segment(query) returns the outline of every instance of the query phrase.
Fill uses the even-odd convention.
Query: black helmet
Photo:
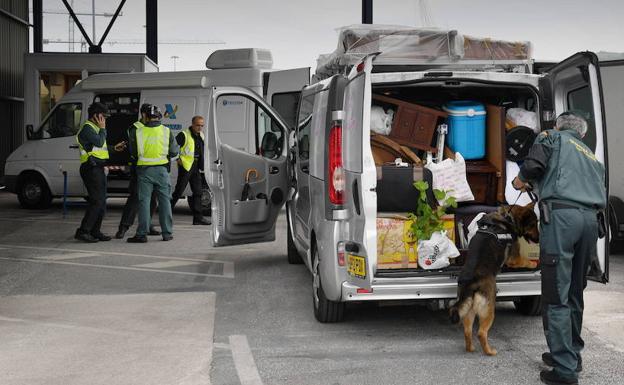
[[[149,118],[154,118],[161,119],[162,117],[162,113],[159,107],[148,103],[144,103],[140,108],[140,112],[145,114]]]
[[[106,105],[102,103],[98,102],[95,102],[89,106],[88,109],[88,117],[92,117],[97,114],[103,114],[108,117],[109,113],[109,111]]]

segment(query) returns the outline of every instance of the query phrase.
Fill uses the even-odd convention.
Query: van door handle
[[[80,147],[77,145],[70,145],[69,148],[73,149],[77,149]]]
[[[309,173],[309,166],[307,165],[303,165],[302,164],[301,169],[304,173]]]
[[[278,174],[279,172],[279,167],[275,166],[270,166],[269,169],[269,173],[272,174]]]

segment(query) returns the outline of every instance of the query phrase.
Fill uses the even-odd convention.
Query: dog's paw
[[[475,350],[474,346],[470,345],[471,346],[466,346],[466,352],[467,352],[471,353],[475,351]]]
[[[485,351],[485,354],[489,356],[496,356],[497,354],[497,350],[492,348],[488,349],[490,350]]]

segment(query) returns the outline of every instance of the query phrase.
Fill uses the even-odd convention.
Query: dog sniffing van
[[[384,267],[378,252],[377,218],[385,213],[378,211],[378,175],[370,139],[370,114],[372,105],[378,105],[381,96],[438,107],[452,100],[476,100],[499,112],[509,107],[520,107],[538,114],[538,129],[547,129],[556,115],[571,109],[582,109],[589,114],[590,132],[585,139],[601,162],[608,164],[598,61],[593,53],[585,52],[577,54],[562,62],[545,75],[508,71],[517,67],[518,62],[497,63],[492,61],[449,62],[440,67],[420,61],[420,66],[409,66],[409,61],[395,61],[374,54],[343,66],[341,70],[329,70],[321,80],[303,89],[290,148],[283,147],[278,157],[271,159],[235,149],[223,141],[219,107],[223,100],[233,97],[252,98],[246,90],[238,88],[215,88],[212,94],[206,165],[209,186],[214,194],[212,240],[216,246],[274,240],[275,224],[281,206],[286,204],[287,222],[287,253],[289,263],[304,263],[312,274],[314,316],[321,322],[336,322],[343,318],[345,303],[350,301],[427,300],[440,304],[456,297],[457,277],[462,265],[451,265],[445,269],[431,270],[410,267],[397,269]],[[518,310],[525,314],[538,314],[541,306],[540,271],[535,269],[504,269],[498,276],[498,297],[502,300],[513,300]],[[608,239],[598,240],[596,264],[592,267],[592,278],[605,283],[608,278]],[[503,169],[501,183],[469,182],[475,196],[482,195],[489,201],[488,195],[479,193],[494,185],[494,208],[506,200],[497,194],[507,186]],[[269,106],[264,106],[273,126],[286,133],[287,127]],[[489,140],[488,153],[505,154],[503,137],[496,141]],[[242,189],[252,189],[255,199],[244,199]],[[251,169],[258,171],[253,182],[245,179]],[[497,124],[505,131],[504,114]],[[344,75],[344,68],[350,69],[349,76]]]
[[[28,131],[28,140],[13,152],[6,161],[4,182],[10,191],[16,193],[22,206],[28,208],[46,208],[53,198],[62,196],[64,189],[63,171],[67,173],[67,195],[73,197],[86,196],[86,191],[79,174],[80,163],[75,134],[87,118],[86,110],[95,100],[108,105],[111,115],[107,122],[107,141],[111,158],[109,164],[120,168],[108,173],[108,196],[127,195],[128,178],[128,152],[114,153],[113,145],[127,138],[127,129],[140,117],[139,109],[142,102],[159,105],[164,115],[162,120],[175,134],[189,126],[194,115],[202,115],[209,121],[208,108],[213,86],[245,86],[253,96],[250,100],[237,95],[222,99],[217,109],[222,125],[221,137],[227,143],[244,152],[260,153],[265,134],[276,136],[278,141],[269,141],[267,146],[279,146],[283,138],[272,131],[273,127],[264,125],[264,110],[258,106],[257,99],[268,101],[290,125],[294,124],[298,96],[303,86],[309,84],[309,67],[280,71],[271,70],[273,60],[269,51],[256,49],[216,50],[206,61],[207,70],[163,73],[148,73],[100,74],[91,76],[79,83],[64,96],[47,115],[37,129]],[[172,167],[171,182],[174,187],[177,175],[177,167]],[[188,186],[185,196],[191,192]],[[263,149],[270,152],[276,149]]]

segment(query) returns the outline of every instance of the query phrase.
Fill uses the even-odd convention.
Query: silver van
[[[583,52],[568,58],[543,75],[471,70],[418,70],[376,68],[375,55],[368,56],[359,64],[353,65],[348,76],[337,74],[304,88],[301,94],[295,130],[290,136],[291,144],[279,148],[280,153],[271,158],[250,155],[220,141],[219,113],[216,109],[223,99],[232,96],[250,97],[243,88],[213,89],[208,138],[208,182],[213,194],[213,241],[216,246],[275,240],[275,222],[282,206],[286,205],[287,227],[287,258],[290,263],[304,263],[312,274],[314,315],[321,322],[336,322],[343,319],[346,301],[426,300],[438,303],[456,298],[458,265],[435,271],[419,269],[386,269],[378,262],[377,245],[377,173],[370,142],[370,115],[375,95],[386,95],[414,101],[440,104],[457,98],[483,100],[505,106],[520,106],[538,113],[540,129],[546,129],[551,118],[569,109],[582,110],[587,114],[591,131],[584,140],[595,151],[597,158],[607,166],[606,134],[598,59],[593,53]],[[528,270],[505,270],[497,276],[498,299],[513,301],[520,313],[538,315],[541,307],[540,270],[536,268]],[[608,279],[608,239],[600,239],[597,246],[598,263],[592,270],[592,279],[605,283]],[[259,108],[266,109],[265,127],[275,131],[289,130],[276,113],[259,101]]]

